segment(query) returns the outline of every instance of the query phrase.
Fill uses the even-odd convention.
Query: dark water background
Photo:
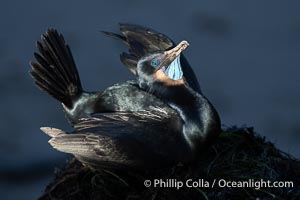
[[[178,1],[140,1],[136,0],[110,1],[39,1],[35,0],[19,1],[1,0],[0,5],[0,119],[0,199],[36,199],[42,192],[47,182],[51,179],[54,167],[63,165],[66,155],[53,150],[47,142],[49,138],[39,130],[39,126],[51,126],[71,130],[58,103],[43,93],[37,90],[28,74],[29,67],[28,62],[33,59],[34,43],[48,27],[54,27],[63,32],[72,49],[80,73],[84,88],[91,90],[101,90],[117,82],[121,82],[134,77],[119,63],[119,53],[126,48],[119,43],[100,34],[98,30],[109,30],[118,31],[117,22],[129,22],[149,26],[166,34],[177,42],[186,39],[191,45],[185,53],[199,78],[203,90],[218,110],[225,125],[243,125],[254,126],[257,131],[275,143],[281,149],[299,158],[300,128],[299,118],[300,114],[300,80],[300,1],[261,0],[245,1],[234,0]]]

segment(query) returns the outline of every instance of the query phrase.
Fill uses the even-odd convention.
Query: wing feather
[[[124,52],[120,55],[120,59],[123,64],[136,76],[136,69],[138,61],[141,57],[151,52],[158,51],[162,51],[167,50],[175,46],[175,43],[167,36],[161,33],[149,28],[143,26],[132,24],[124,23],[120,23],[120,30],[122,34],[118,34],[110,32],[103,31],[103,33],[109,36],[120,40],[125,43],[128,47],[128,53]],[[200,93],[201,91],[197,78],[194,72],[185,57],[181,54],[180,60],[183,72],[184,77],[191,88]]]
[[[88,118],[79,119],[79,123],[75,125],[75,131],[69,133],[53,128],[42,128],[43,131],[52,137],[49,142],[57,150],[75,155],[82,163],[90,165],[94,163],[95,166],[106,167],[129,167],[151,165],[161,165],[166,162],[173,162],[178,155],[185,151],[182,149],[177,152],[177,145],[185,146],[181,143],[184,141],[181,134],[182,125],[178,116],[172,116],[162,108],[154,107],[151,110],[138,112],[122,112],[95,114]]]

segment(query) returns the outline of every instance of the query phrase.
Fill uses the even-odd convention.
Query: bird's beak
[[[164,66],[165,70],[166,70],[175,59],[189,46],[189,44],[188,42],[184,40],[185,41],[180,42],[178,45],[173,48],[169,50],[164,52],[164,57],[163,61],[160,66],[159,69],[163,68]]]

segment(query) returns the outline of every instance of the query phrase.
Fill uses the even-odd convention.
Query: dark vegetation
[[[237,128],[233,127],[223,131],[215,144],[194,163],[186,166],[182,165],[175,166],[171,168],[155,171],[133,172],[128,171],[124,172],[113,170],[93,171],[83,166],[74,158],[69,160],[65,168],[58,171],[53,182],[48,185],[40,200],[57,199],[80,200],[91,199],[151,199],[155,200],[170,199],[279,199],[296,199],[300,198],[300,161],[294,158],[290,155],[279,150],[272,144],[254,132],[252,128]],[[262,188],[258,189],[250,188],[233,188],[223,187],[193,188],[183,187],[178,190],[176,188],[150,187],[148,188],[144,186],[145,179],[161,179],[165,180],[170,179],[175,179],[178,181],[184,181],[188,179],[196,180],[201,179],[209,181],[211,185],[214,179],[220,180],[220,179],[241,181],[251,179],[255,180],[286,181],[293,181],[294,187],[274,188]]]

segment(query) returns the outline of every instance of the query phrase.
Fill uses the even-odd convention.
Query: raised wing
[[[118,34],[110,32],[102,32],[107,35],[120,40],[124,42],[129,48],[128,52],[123,52],[120,56],[121,61],[132,73],[136,75],[136,68],[138,60],[143,56],[150,52],[162,50],[167,50],[175,46],[175,43],[167,36],[152,29],[138,25],[120,23],[120,30],[122,34]],[[193,71],[185,57],[182,54],[181,58],[180,58],[184,76],[190,87],[192,87],[196,92],[201,92],[199,84],[197,79]]]
[[[132,73],[136,74],[136,66],[139,59],[146,54],[150,52],[161,50],[165,50],[170,48],[174,46],[174,43],[166,36],[151,29],[137,25],[129,24],[120,24],[120,30],[122,35],[114,33],[108,32],[103,32],[105,34],[121,40],[128,45],[129,49],[129,53],[123,52],[120,57],[123,64],[127,66]]]

